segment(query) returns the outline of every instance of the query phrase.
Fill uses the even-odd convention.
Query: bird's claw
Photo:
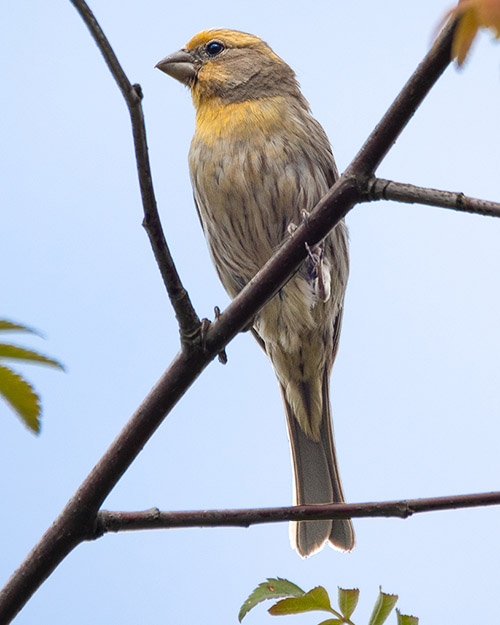
[[[298,227],[297,225],[292,222],[287,226],[287,231],[290,236],[293,236]],[[309,213],[305,210],[301,210],[300,213],[302,223],[308,224],[309,218]]]
[[[202,345],[204,350],[206,349],[206,336],[208,329],[211,324],[211,321],[205,318],[201,322],[201,329],[200,329]],[[218,353],[218,359],[221,364],[226,364],[228,359],[225,348]],[[215,305],[214,309],[215,321],[221,316],[221,312],[219,307]]]
[[[301,216],[302,222],[306,225],[308,225],[309,221],[309,212],[305,210],[301,210]]]
[[[305,245],[311,265],[311,277],[314,281],[317,294],[320,300],[327,301],[329,296],[327,293],[324,281],[322,262],[323,264],[324,249],[323,245],[318,245],[312,249],[306,242]]]

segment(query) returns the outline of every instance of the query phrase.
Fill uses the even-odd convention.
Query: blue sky
[[[178,330],[141,222],[142,216],[127,109],[89,34],[70,3],[8,2],[0,7],[0,42],[4,89],[0,115],[2,211],[0,254],[2,289],[0,316],[40,328],[47,338],[14,338],[65,362],[67,373],[26,366],[18,368],[42,393],[44,411],[42,436],[34,438],[0,402],[0,585],[4,582],[58,513],[178,351]],[[499,301],[500,221],[427,207],[381,203],[357,207],[347,218],[351,240],[351,269],[340,349],[332,379],[332,408],[343,483],[349,502],[374,501],[498,490],[500,469]],[[286,524],[242,529],[196,529],[114,535],[77,548],[42,587],[15,621],[21,625],[104,622],[235,623],[241,603],[255,586],[269,576],[285,576],[306,589],[322,583],[334,594],[337,586],[361,588],[359,623],[368,616],[379,587],[400,595],[399,608],[428,622],[440,622],[495,621],[497,609],[500,510],[486,509],[420,515],[408,520],[356,520],[356,551],[347,555],[327,549],[304,562],[290,549]],[[95,0],[91,5],[131,81],[142,84],[154,183],[166,235],[179,271],[200,316],[212,317],[213,306],[229,303],[211,265],[192,200],[186,157],[195,119],[188,92],[153,66],[205,27],[231,27],[260,35],[294,68],[313,111],[329,135],[340,170],[344,169],[429,47],[435,25],[449,6],[447,2],[328,2],[177,3]],[[285,421],[278,388],[269,364],[250,336],[242,334],[228,348],[229,365],[212,364],[173,411],[104,504],[108,510],[187,509],[290,505],[292,480]],[[378,171],[382,177],[499,200],[499,47],[483,34],[463,72],[449,68]],[[273,622],[262,607],[246,617],[247,624]],[[282,617],[280,623],[317,623],[317,616]]]

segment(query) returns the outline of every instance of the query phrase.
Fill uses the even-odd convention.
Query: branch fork
[[[272,298],[294,273],[307,256],[306,243],[313,249],[356,203],[385,199],[428,204],[500,217],[500,205],[455,194],[450,194],[374,178],[375,171],[427,94],[450,63],[454,22],[445,27],[431,49],[342,176],[320,201],[308,217],[233,301],[207,328],[202,339],[202,325],[176,270],[159,219],[153,187],[141,101],[142,89],[129,82],[101,28],[84,0],[70,0],[89,29],[125,99],[130,113],[144,214],[144,225],[180,328],[181,349],[166,371],[54,522],[0,592],[0,624],[9,623],[62,560],[80,543],[109,531],[145,528],[149,526],[159,527],[162,522],[183,526],[179,517],[189,513],[164,513],[156,509],[135,513],[98,511],[105,499],[167,415],[198,376],[235,335],[249,325],[260,309]],[[330,506],[304,506],[278,509],[231,511],[199,511],[198,524],[210,525],[219,514],[219,524],[249,524],[281,520],[365,516],[408,516],[418,511],[441,509],[435,500],[409,500],[382,504],[337,504]],[[500,503],[499,493],[467,497],[479,499],[471,505],[491,505]],[[466,507],[464,501],[457,496],[454,507]]]

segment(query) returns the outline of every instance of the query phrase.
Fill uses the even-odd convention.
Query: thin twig
[[[142,105],[142,91],[139,85],[130,83],[100,26],[84,0],[70,0],[81,16],[88,28],[120,90],[126,102],[131,119],[137,167],[144,213],[143,224],[149,237],[154,254],[178,322],[183,343],[189,345],[194,338],[198,336],[200,329],[200,321],[193,307],[188,294],[183,286],[170,253],[163,231],[158,213],[152,180]]]
[[[408,203],[417,203],[451,209],[458,211],[494,217],[500,217],[500,203],[470,197],[458,192],[451,192],[416,186],[377,178],[373,178],[369,183],[366,201],[385,199]]]
[[[422,102],[451,61],[451,44],[457,21],[452,21],[445,26],[431,48],[368,138],[348,168],[346,173],[350,174],[354,172],[359,175],[372,176]]]
[[[93,538],[98,538],[109,532],[201,527],[220,527],[224,526],[247,527],[256,524],[290,521],[377,517],[387,517],[408,518],[414,514],[427,512],[500,505],[500,492],[476,494],[355,504],[328,504],[270,508],[186,511],[165,512],[155,508],[146,511],[122,512],[101,510],[98,514],[98,520]]]
[[[167,415],[202,371],[236,334],[249,324],[259,310],[287,281],[307,255],[306,244],[313,246],[320,242],[351,208],[366,195],[368,180],[411,116],[449,63],[451,55],[451,30],[447,28],[443,33],[375,130],[347,171],[317,205],[307,221],[298,227],[294,234],[266,264],[206,332],[206,350],[181,350],[162,377],[48,530],[0,592],[0,621],[2,625],[10,622],[44,581],[76,545],[95,534],[98,509],[126,470]],[[72,0],[76,7],[87,6],[80,0]]]

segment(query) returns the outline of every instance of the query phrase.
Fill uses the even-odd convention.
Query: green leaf
[[[338,601],[341,613],[347,619],[349,619],[353,613],[357,605],[359,597],[359,589],[347,589],[338,588]]]
[[[281,597],[294,597],[301,596],[305,594],[303,590],[288,580],[280,578],[268,578],[265,582],[260,584],[250,595],[241,607],[239,612],[238,619],[240,623],[248,612],[258,604],[267,599],[273,599]]]
[[[344,620],[336,618],[332,619],[328,619],[318,624],[319,625],[342,625],[346,622]]]
[[[8,321],[9,320],[0,319],[0,331],[22,331],[32,333],[40,336],[39,332],[27,326]]]
[[[5,358],[28,361],[34,363],[41,363],[59,368],[64,370],[63,365],[57,361],[32,350],[27,349],[14,345],[0,343],[0,359]]]
[[[281,615],[296,614],[311,611],[319,610],[333,612],[327,591],[323,587],[318,586],[302,596],[281,600],[269,609],[269,613],[273,615]]]
[[[19,375],[8,368],[0,365],[0,393],[20,417],[27,427],[37,434],[40,430],[40,421],[39,419],[41,411],[39,398],[29,383]]]
[[[398,599],[398,595],[392,595],[384,593],[380,590],[379,594],[369,621],[369,625],[382,625],[385,621],[394,607]]]
[[[400,625],[418,625],[419,621],[417,617],[409,615],[403,615],[398,609],[396,610],[397,616],[397,624]]]

